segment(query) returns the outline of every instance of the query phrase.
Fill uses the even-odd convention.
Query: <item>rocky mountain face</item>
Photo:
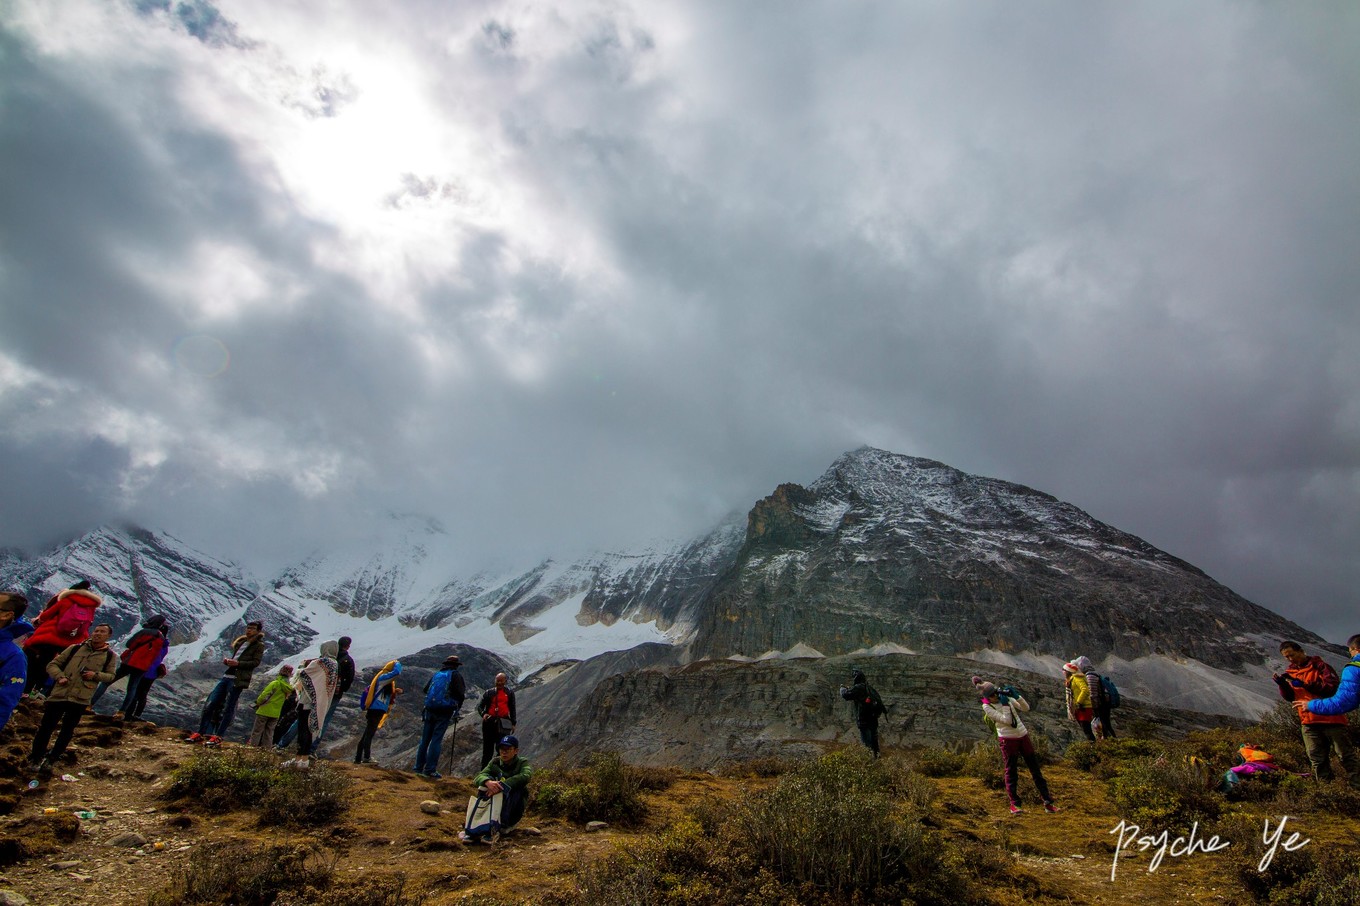
[[[733,567],[721,580],[691,642],[694,657],[754,656],[803,644],[829,656],[890,644],[913,652],[950,655],[981,651],[1022,652],[1068,659],[1082,652],[1098,663],[1110,655],[1128,661],[1155,655],[1189,658],[1228,672],[1263,661],[1260,637],[1320,639],[1293,623],[1240,597],[1196,568],[1049,495],[1011,483],[966,474],[940,463],[866,448],[844,455],[810,488],[786,483],[751,509],[745,540]]]
[[[727,521],[699,538],[637,550],[471,571],[452,568],[444,530],[432,520],[394,516],[369,540],[320,552],[264,581],[164,534],[137,528],[100,528],[40,558],[0,552],[0,583],[40,602],[78,579],[89,579],[106,597],[105,615],[123,639],[149,614],[165,613],[175,625],[172,672],[153,692],[153,708],[174,721],[192,722],[203,695],[219,674],[221,655],[249,618],[264,621],[269,646],[261,675],[316,651],[321,641],[348,634],[360,668],[374,669],[388,660],[466,652],[465,661],[527,679],[521,707],[530,744],[554,753],[607,744],[660,761],[681,753],[702,760],[775,746],[821,744],[850,732],[831,694],[847,659],[883,674],[883,683],[913,704],[910,721],[887,731],[902,741],[975,730],[970,691],[957,675],[989,668],[1056,679],[1062,661],[1083,653],[1118,678],[1127,698],[1205,713],[1255,714],[1274,701],[1268,663],[1280,638],[1292,637],[1325,654],[1342,653],[1290,621],[1246,601],[1196,568],[1039,491],[961,472],[940,463],[866,448],[846,453],[809,487],[784,483],[741,519]],[[419,728],[418,706],[393,718],[375,750],[406,758]],[[357,707],[337,725],[341,734],[358,725]]]
[[[1016,684],[1033,710],[1023,718],[1031,733],[1045,738],[1058,750],[1082,737],[1076,724],[1067,718],[1062,681],[1050,676],[1012,669],[997,671],[966,659],[895,654],[870,658],[775,658],[753,663],[709,659],[680,666],[666,656],[654,656],[650,665],[618,670],[617,653],[569,668],[555,683],[523,690],[521,710],[535,721],[539,757],[575,760],[602,749],[628,752],[631,759],[646,764],[703,767],[769,755],[796,757],[817,753],[834,744],[859,744],[850,706],[838,693],[856,667],[864,669],[890,710],[880,723],[880,743],[888,749],[916,745],[966,747],[995,735],[985,724],[969,677],[977,672],[995,681]],[[1236,724],[1234,720],[1127,699],[1113,719],[1116,730],[1136,722],[1163,730],[1184,731]],[[588,690],[572,708],[562,708],[562,689]]]

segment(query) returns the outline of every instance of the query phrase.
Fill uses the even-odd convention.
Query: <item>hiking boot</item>
[[[1049,813],[1058,813],[1061,809],[1051,802],[1045,802],[1044,807],[1045,811]]]
[[[222,741],[220,737],[216,735],[209,735],[204,742],[204,746],[219,746]]]
[[[204,738],[200,732],[194,732],[184,739],[184,742],[192,744],[201,742]]]
[[[427,771],[423,776],[430,780],[438,780],[442,779],[442,774],[436,771]]]
[[[1009,806],[1009,810],[1012,815],[1019,814],[1023,811],[1018,804],[1011,803]]]

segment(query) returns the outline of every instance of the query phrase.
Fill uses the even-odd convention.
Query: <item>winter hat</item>
[[[279,674],[282,676],[287,677],[292,675],[294,671],[293,665],[286,664],[280,665]]]
[[[998,691],[998,687],[993,683],[984,681],[976,685],[978,689],[983,695],[990,697],[995,696]]]
[[[1063,668],[1064,672],[1071,674],[1075,674],[1081,672],[1079,668],[1074,663],[1064,663]]]
[[[1094,666],[1088,657],[1084,656],[1080,656],[1073,662],[1080,671],[1085,672],[1091,672],[1094,670]]]
[[[866,677],[862,670],[856,669],[853,673],[852,678],[852,682],[856,684],[866,682]]]

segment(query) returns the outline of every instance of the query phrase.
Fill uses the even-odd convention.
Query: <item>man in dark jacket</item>
[[[198,731],[190,735],[186,741],[217,745],[230,729],[239,697],[250,684],[254,670],[262,661],[264,649],[264,635],[261,621],[252,621],[246,625],[245,634],[233,640],[231,654],[221,661],[227,669],[205,701]]]
[[[481,764],[485,767],[491,760],[498,740],[514,732],[517,723],[516,716],[515,693],[508,688],[508,677],[503,673],[498,673],[495,678],[495,686],[484,693],[476,707],[482,721],[483,748]]]
[[[455,719],[464,702],[466,693],[465,682],[459,671],[460,661],[457,655],[450,655],[444,661],[440,671],[435,673],[425,687],[422,735],[416,755],[415,774],[438,780],[442,776],[437,770],[444,735],[450,722]]]
[[[840,693],[842,698],[850,701],[862,742],[877,758],[880,754],[878,735],[879,715],[887,712],[877,693],[867,682],[865,675],[862,671],[855,670],[852,677],[852,685],[848,688],[841,686]]]

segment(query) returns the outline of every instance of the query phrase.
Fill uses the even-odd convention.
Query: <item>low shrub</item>
[[[564,817],[573,822],[582,823],[597,820],[626,825],[637,825],[646,818],[647,806],[641,795],[645,774],[643,770],[628,764],[615,752],[594,753],[583,768],[552,768],[536,786],[533,802],[535,811],[547,815]]]
[[[323,762],[319,762],[306,769],[284,768],[270,753],[248,748],[234,748],[227,751],[206,751],[199,753],[172,773],[172,782],[165,795],[169,799],[192,798],[197,806],[208,811],[225,811],[248,808],[258,810],[262,823],[312,826],[328,822],[342,814],[348,806],[347,792],[350,782],[346,776]]]
[[[989,788],[999,790],[1004,789],[1004,768],[998,742],[993,738],[988,740],[978,742],[966,756],[962,773],[977,779]]]
[[[1154,759],[1139,759],[1122,767],[1110,782],[1112,801],[1120,816],[1141,827],[1187,833],[1194,822],[1206,823],[1220,815],[1222,801],[1212,789],[1218,778],[1205,766],[1193,764],[1184,758],[1164,757]]]
[[[966,757],[959,753],[940,748],[929,748],[918,751],[914,756],[914,767],[918,773],[927,777],[949,777],[956,776],[963,771],[966,763]]]
[[[220,904],[236,906],[273,906],[277,902],[309,903],[320,902],[333,877],[335,859],[309,847],[278,845],[253,845],[237,842],[206,844],[194,851],[185,867],[176,871],[167,887],[150,895],[147,901],[148,906],[216,906]]]
[[[390,876],[366,876],[362,885],[348,885],[341,889],[331,888],[323,902],[328,906],[422,906],[427,898],[426,893],[408,890],[406,875],[398,873]]]

